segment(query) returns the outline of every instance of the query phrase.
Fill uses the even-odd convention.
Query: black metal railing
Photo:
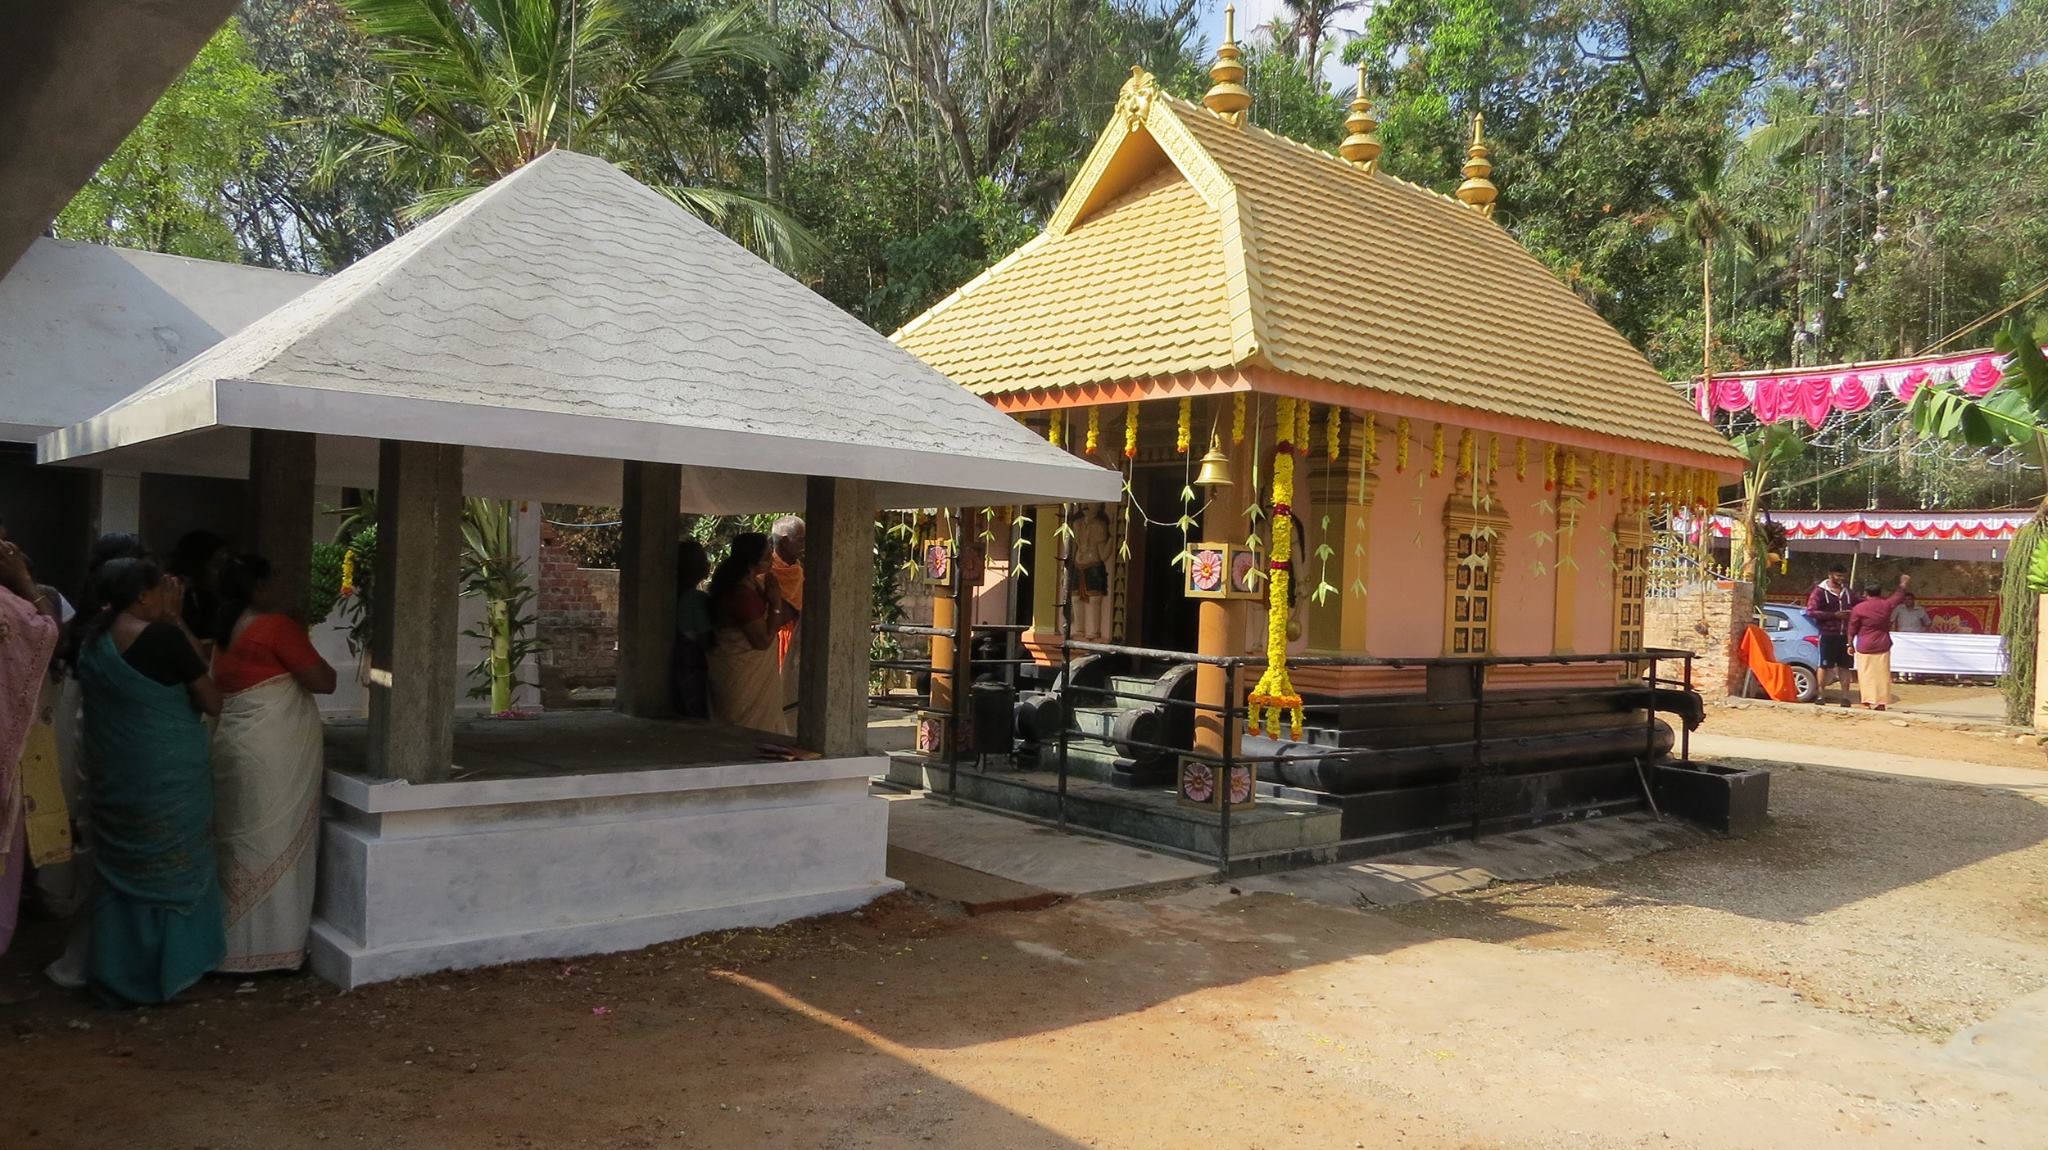
[[[1151,706],[1191,710],[1198,733],[1206,715],[1221,737],[1196,738],[1192,747],[1121,737],[1116,745],[1213,765],[1222,796],[1218,806],[1218,874],[1228,875],[1232,862],[1230,790],[1236,768],[1251,767],[1256,791],[1258,766],[1284,760],[1285,754],[1246,754],[1241,742],[1247,717],[1245,670],[1263,670],[1264,656],[1223,656],[1072,639],[1069,622],[1057,639],[1060,719],[1056,749],[1056,824],[1064,831],[1069,825],[1072,708],[1082,699],[1143,701]],[[1363,655],[1305,655],[1289,657],[1291,669],[1340,668],[1422,669],[1427,680],[1439,684],[1446,674],[1465,675],[1463,697],[1432,693],[1431,703],[1470,706],[1470,741],[1458,782],[1469,834],[1479,835],[1485,815],[1488,673],[1497,668],[1603,665],[1617,667],[1616,684],[1639,685],[1644,693],[1644,749],[1635,766],[1645,804],[1657,811],[1648,770],[1657,760],[1658,689],[1692,686],[1694,653],[1683,649],[1649,648],[1633,651],[1567,655],[1398,658]],[[958,773],[969,689],[977,674],[998,672],[1014,688],[1021,667],[1039,662],[1021,647],[1022,626],[974,626],[965,622],[952,629],[898,624],[876,625],[877,632],[952,639],[953,657],[947,670],[935,671],[931,658],[876,660],[874,667],[950,675],[946,794],[949,802],[958,803]],[[1222,702],[1174,699],[1074,683],[1075,657],[1096,655],[1215,668],[1224,676]],[[1380,707],[1414,706],[1412,694],[1306,704],[1305,726],[1330,726],[1316,721],[1343,709],[1354,713]],[[973,635],[978,631],[1004,633],[1001,657],[973,658]],[[930,707],[930,689],[908,697],[875,695],[877,705]],[[1690,764],[1690,726],[1680,718],[1677,737],[1680,761]],[[1680,678],[1665,678],[1659,668],[1676,662],[1683,668]]]

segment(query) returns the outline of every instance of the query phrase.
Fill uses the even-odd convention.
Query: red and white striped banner
[[[2010,540],[2031,517],[2029,512],[1976,511],[1947,513],[1899,512],[1877,510],[1772,514],[1771,521],[1784,529],[1790,540],[1966,540],[1997,541]],[[1710,523],[1714,535],[1725,538],[1732,534],[1733,518],[1716,515]]]

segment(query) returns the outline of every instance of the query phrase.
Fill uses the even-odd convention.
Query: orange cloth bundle
[[[1791,669],[1776,660],[1772,643],[1768,635],[1761,627],[1753,625],[1746,628],[1740,646],[1739,655],[1746,667],[1771,699],[1783,702],[1797,701],[1798,689]]]

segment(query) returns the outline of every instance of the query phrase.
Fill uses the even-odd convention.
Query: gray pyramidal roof
[[[610,163],[555,150],[257,320],[92,418],[42,437],[40,458],[138,470],[246,476],[248,428],[318,433],[321,481],[363,485],[373,481],[377,439],[463,444],[471,493],[587,501],[615,491],[621,458],[685,464],[685,508],[713,512],[799,506],[804,475],[877,480],[887,506],[1114,500],[1121,479],[1056,448]]]

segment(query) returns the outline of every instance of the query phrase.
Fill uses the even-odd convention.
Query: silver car
[[[1772,639],[1775,660],[1792,669],[1800,702],[1810,702],[1818,697],[1820,680],[1821,638],[1817,627],[1799,607],[1767,604],[1758,609],[1758,623]],[[1751,692],[1761,696],[1761,689],[1752,687]]]

